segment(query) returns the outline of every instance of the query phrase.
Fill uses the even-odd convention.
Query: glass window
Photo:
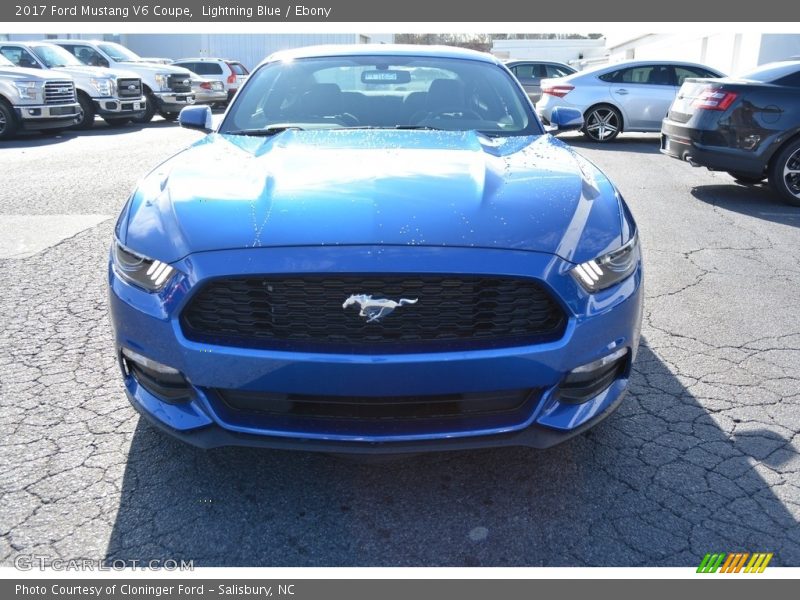
[[[545,65],[546,71],[546,77],[550,78],[554,78],[563,77],[571,74],[575,72],[559,65],[549,65]]]
[[[601,80],[616,83],[645,84],[658,85],[674,85],[674,79],[672,68],[666,65],[646,65],[635,67],[625,68],[600,76]]]
[[[263,129],[273,125],[291,124],[306,129],[359,127],[382,128],[426,128],[461,131],[477,130],[490,135],[536,135],[542,132],[524,96],[505,71],[492,64],[479,61],[431,57],[387,56],[348,56],[301,59],[267,64],[254,73],[226,117],[221,131]]]
[[[717,76],[709,71],[701,68],[676,65],[674,68],[676,77],[676,81],[678,86],[682,85],[685,79],[690,78],[716,78]]]
[[[39,62],[35,59],[33,55],[23,48],[18,46],[0,46],[0,52],[10,61],[17,66],[27,68],[41,68]]]

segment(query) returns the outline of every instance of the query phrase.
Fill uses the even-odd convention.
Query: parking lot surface
[[[617,143],[594,145],[577,136],[562,136],[611,176],[631,206],[640,227],[646,267],[646,320],[630,391],[620,410],[591,432],[549,450],[507,449],[425,455],[367,465],[325,455],[231,448],[203,452],[164,437],[140,420],[126,399],[115,362],[106,312],[105,268],[115,218],[139,176],[201,135],[156,119],[149,127],[110,129],[100,124],[91,133],[29,136],[0,146],[0,217],[17,236],[26,228],[40,231],[45,247],[6,252],[0,263],[0,564],[10,565],[21,555],[78,558],[194,560],[195,566],[607,566],[696,566],[706,552],[774,552],[773,565],[800,566],[800,302],[800,210],[785,205],[763,185],[739,186],[727,174],[695,169],[659,154],[657,135],[622,135]]]

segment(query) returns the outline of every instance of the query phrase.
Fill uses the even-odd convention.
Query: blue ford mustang
[[[214,131],[207,107],[186,108],[180,124],[210,131],[209,135],[155,168],[132,194],[117,222],[108,273],[111,316],[124,385],[133,406],[159,428],[197,446],[243,445],[361,453],[382,453],[506,445],[548,447],[591,427],[618,406],[624,394],[639,340],[642,305],[642,270],[636,224],[618,191],[596,167],[543,130],[522,88],[503,65],[488,55],[448,48],[361,45],[307,49],[272,55],[251,75]],[[581,127],[580,116],[567,113],[552,116],[554,126]]]

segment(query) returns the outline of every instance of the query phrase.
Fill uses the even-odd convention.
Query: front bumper
[[[154,96],[156,100],[157,108],[160,112],[177,113],[185,107],[195,104],[195,94],[192,92],[181,93],[165,92],[154,92]]]
[[[48,105],[16,106],[15,110],[20,122],[25,129],[40,130],[52,128],[57,128],[68,127],[75,124],[80,114],[80,106],[76,103],[71,104],[57,105]]]
[[[146,105],[146,97],[139,98],[93,98],[93,102],[96,114],[102,117],[114,118],[117,117],[129,117],[133,118],[141,116],[145,113]]]
[[[177,403],[165,402],[146,390],[132,373],[123,368],[126,391],[134,407],[157,426],[196,446],[245,445],[361,453],[396,453],[511,445],[549,447],[581,432],[611,413],[621,400],[627,386],[631,363],[638,345],[643,296],[641,268],[619,285],[593,296],[585,293],[565,270],[570,264],[550,255],[516,251],[418,248],[376,249],[372,248],[237,249],[192,255],[172,265],[183,273],[159,294],[149,294],[122,282],[109,268],[110,306],[116,344],[179,370],[190,383],[190,400]],[[309,353],[214,346],[190,341],[183,335],[178,317],[195,288],[208,279],[232,275],[296,273],[299,263],[310,273],[343,272],[499,274],[536,278],[548,285],[570,318],[561,339],[534,345],[463,351],[381,354]],[[529,389],[536,390],[522,408],[502,419],[473,416],[455,419],[411,419],[386,422],[292,418],[270,419],[237,414],[220,403],[217,389],[336,396],[382,396],[489,393],[493,390]],[[558,386],[569,371],[622,347],[629,349],[627,365],[609,386],[581,405],[559,402]]]

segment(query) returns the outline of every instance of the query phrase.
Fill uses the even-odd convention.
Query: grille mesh
[[[139,98],[142,94],[141,79],[126,78],[117,80],[118,88],[118,93],[120,98]]]
[[[75,102],[75,91],[73,81],[63,80],[65,81],[46,81],[44,89],[44,96],[45,104],[66,104]]]
[[[168,78],[168,87],[171,91],[179,93],[187,93],[192,91],[190,75],[170,75]]]
[[[351,352],[372,351],[383,348],[393,352],[401,345],[409,350],[491,347],[555,339],[562,336],[566,321],[564,313],[540,284],[531,279],[449,276],[332,276],[228,278],[209,282],[190,300],[181,318],[184,335],[196,341],[271,348],[289,347],[294,349],[339,346]],[[418,300],[415,304],[400,306],[376,323],[359,316],[358,304],[343,308],[344,301],[353,294],[372,294],[374,298]]]

